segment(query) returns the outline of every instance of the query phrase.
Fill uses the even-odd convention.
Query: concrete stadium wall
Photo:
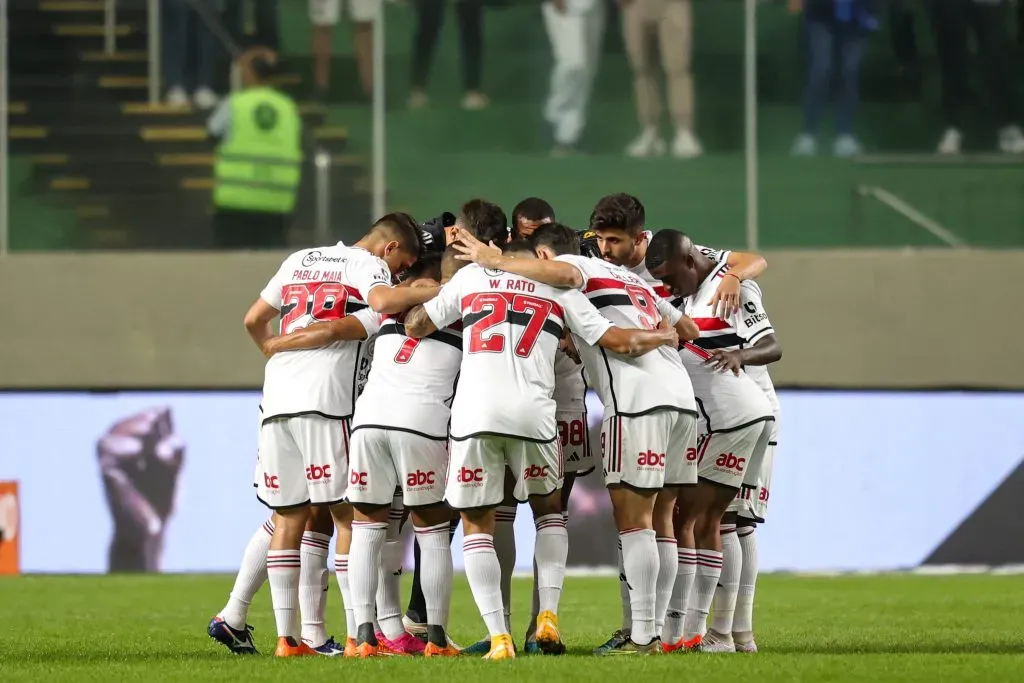
[[[262,381],[262,357],[245,334],[241,319],[285,254],[118,254],[23,254],[0,260],[0,389],[258,388]],[[769,269],[761,279],[766,306],[784,348],[785,359],[771,370],[778,386],[851,388],[1024,388],[1024,364],[1016,356],[1024,328],[1017,301],[1024,290],[1024,252],[934,250],[909,252],[851,251],[768,252]]]

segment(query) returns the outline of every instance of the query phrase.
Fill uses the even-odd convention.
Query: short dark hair
[[[554,210],[548,202],[540,198],[534,197],[529,197],[519,202],[512,211],[512,220],[513,228],[517,227],[520,219],[532,221],[541,221],[545,220],[554,221],[556,219]]]
[[[550,249],[557,255],[564,255],[569,254],[580,255],[580,241],[575,231],[561,223],[549,223],[540,226],[531,234],[530,241],[534,248],[546,247]]]
[[[278,65],[276,60],[268,58],[262,55],[256,55],[251,62],[251,68],[253,74],[260,83],[265,82],[278,75],[279,71]]]
[[[460,209],[459,223],[475,237],[486,244],[492,241],[499,245],[505,243],[508,239],[508,225],[507,218],[504,212],[498,205],[483,199],[474,199],[464,203]]]
[[[645,257],[645,265],[650,271],[658,268],[668,261],[684,256],[683,247],[687,240],[687,234],[671,229],[663,229],[655,233],[649,241]]]
[[[463,267],[469,264],[468,261],[457,258],[461,253],[453,246],[449,244],[441,256],[441,278],[450,278]]]
[[[502,254],[517,253],[528,253],[535,256],[534,248],[530,241],[523,239],[508,242],[502,245]]]
[[[408,253],[415,256],[420,254],[422,249],[419,224],[412,216],[406,213],[397,212],[385,215],[376,221],[371,228],[371,233],[380,233],[398,242],[401,248]]]
[[[591,215],[589,226],[591,230],[623,230],[635,237],[643,230],[646,220],[644,206],[637,197],[628,194],[621,193],[603,197],[596,205]]]
[[[442,258],[440,253],[433,252],[429,252],[419,257],[416,262],[405,271],[402,278],[403,281],[424,278],[429,278],[435,280],[439,280],[441,276],[441,262]]]

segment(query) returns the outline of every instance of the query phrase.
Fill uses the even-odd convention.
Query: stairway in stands
[[[77,231],[71,249],[201,249],[210,243],[213,142],[206,137],[205,123],[210,112],[148,104],[147,14],[140,0],[120,0],[116,22],[117,50],[110,55],[103,50],[104,0],[13,0],[9,6],[10,54],[9,125],[11,155],[28,160],[34,165],[30,186],[11,187],[11,198],[31,194],[39,201],[75,210]],[[357,233],[369,223],[368,170],[361,159],[344,153],[348,131],[324,124],[324,107],[300,102],[300,110],[318,145],[330,153],[334,163],[331,179],[331,215],[334,234]],[[315,211],[313,163],[308,159],[291,241],[297,245],[312,242]],[[301,92],[302,75],[286,74],[277,85],[292,93]]]

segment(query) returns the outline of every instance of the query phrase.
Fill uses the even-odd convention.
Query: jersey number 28
[[[553,308],[552,301],[524,295],[513,295],[510,300],[500,293],[484,293],[476,296],[470,307],[471,313],[479,314],[488,311],[485,315],[472,325],[468,353],[479,353],[483,352],[500,353],[505,349],[505,336],[497,332],[487,334],[488,330],[502,323],[511,322],[523,325],[524,329],[514,348],[514,352],[517,356],[525,358],[531,354],[542,331],[545,323]]]
[[[336,320],[345,317],[348,292],[342,284],[335,282],[317,282],[313,283],[296,283],[285,286],[282,291],[281,327],[282,335],[300,328],[293,328],[294,323],[307,315],[314,321]]]

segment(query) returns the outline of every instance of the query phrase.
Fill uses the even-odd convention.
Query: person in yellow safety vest
[[[253,48],[239,58],[243,88],[224,100],[207,122],[208,132],[219,141],[214,168],[215,183],[213,198],[215,208],[214,243],[219,249],[261,249],[286,247],[287,233],[299,189],[303,159],[302,144],[302,121],[296,104],[291,97],[266,84],[277,66],[276,54],[265,48]]]

